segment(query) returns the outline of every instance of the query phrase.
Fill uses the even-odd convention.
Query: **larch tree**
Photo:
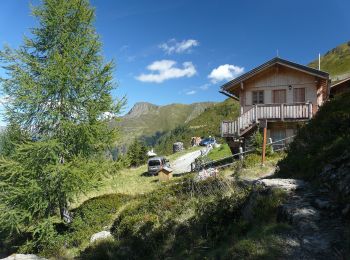
[[[20,231],[24,227],[29,227],[34,220],[48,219],[56,214],[56,208],[62,218],[67,216],[68,201],[79,192],[84,190],[84,183],[88,184],[94,178],[90,175],[103,170],[102,166],[90,162],[96,159],[97,154],[104,155],[108,146],[114,143],[116,136],[115,130],[108,127],[108,116],[118,114],[124,103],[124,99],[113,100],[111,92],[115,86],[112,77],[114,67],[113,62],[105,62],[101,53],[101,43],[94,27],[95,13],[88,0],[42,0],[42,5],[33,7],[32,12],[38,21],[38,26],[32,29],[30,37],[25,37],[23,45],[16,49],[5,47],[0,53],[0,62],[6,74],[0,81],[3,94],[7,96],[6,117],[10,125],[14,125],[30,136],[30,141],[18,145],[14,155],[0,159],[0,207],[3,212],[0,216],[0,224],[14,230]],[[13,220],[6,223],[8,217]]]

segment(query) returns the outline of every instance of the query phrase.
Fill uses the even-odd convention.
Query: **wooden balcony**
[[[256,105],[251,108],[240,116],[237,120],[233,121],[223,121],[221,125],[221,137],[239,137],[243,135],[252,127],[257,124],[260,120],[275,121],[298,121],[307,120],[311,119],[313,114],[312,103],[292,103],[288,104],[266,104]]]

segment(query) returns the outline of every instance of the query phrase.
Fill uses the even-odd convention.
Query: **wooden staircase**
[[[246,134],[259,124],[259,120],[278,121],[283,121],[287,120],[292,121],[297,121],[310,120],[313,114],[312,103],[305,103],[278,104],[269,104],[255,105],[253,106],[234,121],[223,121],[221,125],[221,137],[227,137],[240,138]]]

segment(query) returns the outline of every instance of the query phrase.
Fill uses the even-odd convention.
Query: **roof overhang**
[[[303,72],[307,74],[312,75],[316,77],[328,80],[330,75],[326,72],[315,69],[299,64],[286,60],[279,58],[274,58],[267,62],[238,77],[221,86],[221,91],[223,91],[227,92],[230,90],[236,89],[236,88],[240,87],[242,82],[246,80],[267,69],[268,69],[277,64],[296,70]]]
[[[350,77],[347,78],[342,80],[335,83],[331,85],[331,88],[336,87],[348,81],[350,81]]]

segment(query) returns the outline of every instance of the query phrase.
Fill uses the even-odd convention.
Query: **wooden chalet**
[[[332,83],[330,91],[331,96],[335,96],[346,92],[350,92],[350,77],[348,77],[346,78],[338,81],[332,82]]]
[[[239,146],[245,146],[250,135],[258,128],[259,124],[262,120],[267,121],[267,137],[275,141],[283,139],[294,135],[298,124],[303,123],[312,118],[319,108],[329,98],[330,85],[329,74],[325,72],[279,58],[274,58],[252,70],[230,81],[222,86],[220,92],[240,102],[240,116],[235,121],[223,121],[221,125],[221,134],[227,141],[233,153],[237,152]]]

